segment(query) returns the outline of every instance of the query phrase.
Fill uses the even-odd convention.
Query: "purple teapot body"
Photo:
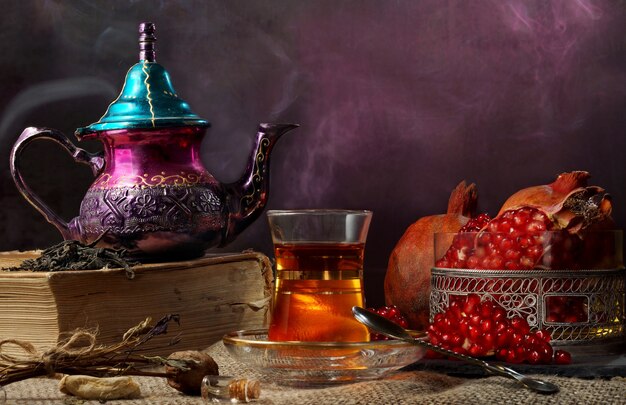
[[[26,128],[14,146],[11,155],[11,172],[18,188],[27,200],[59,230],[64,238],[78,240],[87,244],[98,241],[99,246],[126,248],[133,257],[145,260],[194,257],[202,255],[207,248],[226,245],[259,216],[266,204],[269,190],[269,173],[270,151],[281,135],[297,126],[293,124],[261,124],[244,174],[238,182],[224,184],[218,182],[202,165],[199,152],[201,141],[207,129],[202,127],[187,127],[152,130],[117,130],[92,134],[104,144],[104,153],[91,154],[74,146],[64,134],[52,129]],[[24,183],[20,168],[20,154],[28,144],[37,139],[50,139],[62,145],[78,162],[88,164],[97,176],[82,201],[79,215],[67,223],[56,214]]]
[[[162,67],[154,62],[154,25],[141,24],[141,61],[129,70],[122,92],[99,121],[76,132],[78,139],[98,139],[103,143],[105,151],[93,154],[76,147],[64,134],[53,129],[31,127],[24,130],[13,147],[10,160],[11,173],[20,192],[45,218],[59,230],[64,238],[107,247],[126,248],[133,257],[147,261],[201,256],[207,248],[226,245],[259,216],[266,204],[269,190],[269,165],[272,148],[281,135],[298,126],[294,124],[260,124],[245,172],[237,182],[225,184],[218,182],[203,166],[200,156],[200,146],[209,124],[192,113],[186,103],[180,99],[171,86],[169,77]],[[33,140],[46,139],[59,143],[78,162],[91,166],[96,178],[83,198],[78,216],[67,223],[50,209],[25,183],[21,173],[20,158],[22,152]]]

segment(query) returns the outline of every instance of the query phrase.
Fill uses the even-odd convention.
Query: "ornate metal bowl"
[[[559,344],[569,344],[616,339],[625,336],[625,289],[626,271],[622,269],[600,270],[488,270],[432,268],[430,311],[431,322],[435,314],[445,311],[451,300],[473,293],[480,295],[483,300],[490,299],[503,307],[507,312],[509,317],[522,315],[527,321],[533,330],[545,329],[551,333],[553,342]]]

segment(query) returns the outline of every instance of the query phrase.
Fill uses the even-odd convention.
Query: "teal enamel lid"
[[[125,129],[142,129],[189,126],[210,126],[209,122],[201,118],[192,112],[188,104],[178,96],[172,85],[169,74],[162,65],[156,63],[154,45],[154,25],[150,23],[141,23],[140,28],[140,62],[131,67],[126,76],[124,84],[120,94],[109,106],[104,115],[96,122],[76,130],[76,136],[80,137],[90,133],[103,131]]]

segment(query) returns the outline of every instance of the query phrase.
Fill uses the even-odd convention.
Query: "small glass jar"
[[[229,401],[233,403],[241,402],[246,403],[256,400],[260,397],[260,382],[256,380],[243,378],[239,378],[228,376],[222,376],[208,375],[203,378],[201,388],[201,396],[206,401],[216,402]]]

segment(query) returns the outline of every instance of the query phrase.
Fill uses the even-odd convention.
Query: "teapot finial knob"
[[[155,32],[155,24],[151,22],[144,22],[139,25],[139,43],[140,51],[139,58],[141,61],[152,62],[156,62],[156,51],[155,46],[156,38],[154,34]]]

